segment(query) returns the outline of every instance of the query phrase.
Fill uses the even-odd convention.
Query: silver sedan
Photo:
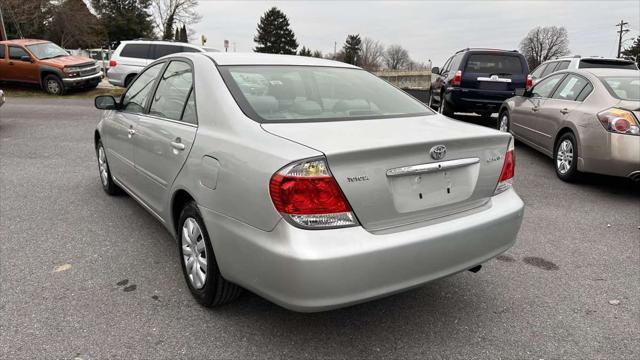
[[[204,306],[217,306],[236,298],[243,287],[287,308],[299,311],[318,311],[349,305],[408,289],[463,270],[477,271],[481,264],[512,247],[523,217],[523,203],[511,186],[515,164],[512,135],[459,122],[434,113],[423,104],[370,73],[343,63],[306,57],[257,54],[191,53],[165,57],[147,66],[118,100],[106,95],[95,98],[96,107],[105,110],[94,134],[101,183],[107,194],[128,193],[161,222],[175,237],[186,282],[195,299]]]
[[[520,90],[520,95],[507,100],[500,109],[498,127],[503,131],[509,131],[518,139],[554,159],[557,177],[568,182],[574,180],[584,171],[616,176],[628,177],[640,181],[640,71],[623,69],[597,69],[593,68],[557,72],[544,78],[529,91]]]

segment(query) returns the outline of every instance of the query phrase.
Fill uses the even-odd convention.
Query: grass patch
[[[75,89],[69,90],[62,96],[54,96],[48,94],[37,85],[10,84],[2,83],[0,87],[4,92],[6,97],[10,97],[25,98],[29,97],[46,98],[57,98],[61,99],[70,98],[93,98],[99,95],[111,95],[115,97],[119,96],[124,92],[125,88],[112,87],[96,88],[88,90],[82,89]]]

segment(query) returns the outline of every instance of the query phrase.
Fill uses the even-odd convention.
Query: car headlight
[[[70,77],[78,76],[80,72],[80,68],[78,67],[65,67],[63,70],[66,75]]]

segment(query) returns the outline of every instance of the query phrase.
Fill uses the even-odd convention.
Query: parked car
[[[563,70],[572,70],[586,68],[613,68],[638,70],[637,64],[630,60],[615,58],[593,57],[582,57],[579,55],[569,57],[565,57],[546,61],[541,64],[531,73],[533,84],[537,83],[538,80],[552,73]]]
[[[146,67],[118,101],[110,96],[95,97],[96,108],[105,110],[94,134],[101,184],[108,195],[124,190],[164,224],[176,238],[185,279],[192,294],[204,306],[220,305],[236,297],[242,286],[287,308],[302,311],[317,311],[339,307],[394,293],[467,269],[478,270],[478,266],[513,246],[523,215],[523,203],[511,186],[515,163],[512,136],[493,129],[455,122],[428,109],[424,104],[368,72],[344,63],[307,57],[266,54],[183,53],[156,60]]]
[[[560,179],[568,181],[576,179],[580,172],[588,172],[627,177],[640,181],[640,129],[638,120],[640,116],[640,70],[604,69],[584,69],[559,71],[544,78],[529,91],[520,90],[519,95],[506,101],[500,111],[499,120],[500,130],[509,131],[518,139],[554,159],[556,172]]]
[[[128,87],[129,84],[143,68],[158,58],[175,53],[188,52],[216,52],[217,50],[187,43],[167,41],[141,40],[133,40],[131,41],[123,41],[114,51],[110,58],[107,76],[109,82],[113,85],[124,87]]]
[[[6,100],[5,96],[4,91],[0,89],[0,108],[6,101]]]
[[[66,90],[74,88],[96,88],[102,77],[94,60],[85,57],[71,56],[63,49],[51,42],[43,40],[24,39],[0,41],[0,81],[38,84],[51,95],[63,95]]]
[[[449,58],[441,69],[435,66],[432,70],[433,77],[430,95],[429,106],[450,117],[456,112],[471,112],[486,117],[497,111],[503,102],[514,95],[517,88],[531,87],[531,80],[528,76],[528,65],[523,55],[516,51],[472,48],[468,48],[459,51]]]

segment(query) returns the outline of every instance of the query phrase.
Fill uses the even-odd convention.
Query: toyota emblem
[[[431,157],[435,160],[439,160],[443,159],[446,155],[446,150],[447,152],[446,146],[442,145],[437,145],[433,147],[432,147],[429,152]]]

